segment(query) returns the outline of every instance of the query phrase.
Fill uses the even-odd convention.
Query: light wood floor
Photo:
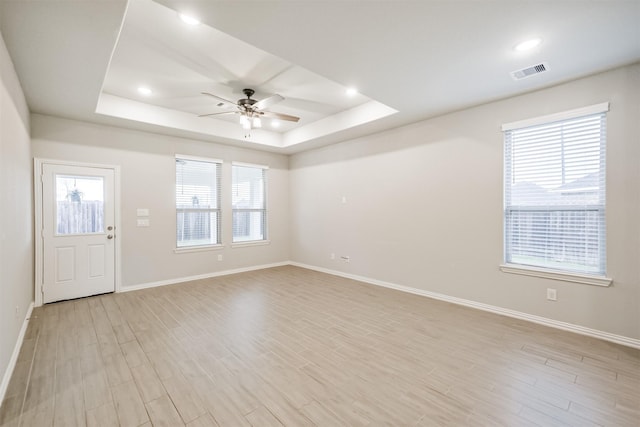
[[[19,360],[0,411],[0,426],[286,426],[437,426],[441,425],[540,426],[639,426],[640,414],[640,351],[517,320],[294,267],[283,267],[122,294],[112,294],[47,305],[33,312]]]

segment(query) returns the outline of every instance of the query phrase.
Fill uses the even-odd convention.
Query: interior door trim
[[[34,212],[35,226],[34,230],[35,250],[34,293],[34,306],[38,307],[43,305],[43,274],[44,252],[43,227],[43,183],[42,178],[43,172],[43,164],[68,166],[89,167],[113,170],[114,176],[114,225],[118,236],[115,240],[115,292],[118,293],[121,289],[121,243],[122,229],[121,224],[120,191],[121,187],[120,174],[120,166],[91,163],[85,163],[52,159],[34,158]]]

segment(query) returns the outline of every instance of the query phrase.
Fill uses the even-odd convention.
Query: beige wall
[[[38,158],[53,159],[121,166],[121,230],[117,233],[122,249],[122,287],[141,285],[266,264],[285,262],[289,259],[289,245],[288,156],[281,155],[199,141],[178,138],[39,115],[32,115],[32,143],[33,155]],[[224,160],[222,171],[223,250],[175,254],[175,154],[183,154]],[[231,161],[269,165],[267,182],[269,245],[235,248],[231,248],[231,214],[230,207]],[[149,208],[151,227],[136,227],[136,208]],[[223,255],[223,261],[217,261],[218,253]]]
[[[291,260],[302,263],[474,301],[640,339],[640,64],[560,85],[556,87],[473,108],[363,138],[288,157],[270,153],[38,115],[31,115],[32,153],[34,157],[116,165],[121,167],[121,203],[122,285],[126,287]],[[612,105],[608,118],[607,228],[608,274],[615,281],[607,288],[501,273],[498,267],[502,260],[502,143],[501,124],[607,101]],[[224,211],[224,250],[176,254],[174,230],[174,157],[175,153],[224,159],[223,179],[229,187],[231,160],[270,165],[268,194],[270,246],[230,248],[230,210]],[[21,319],[32,296],[32,224],[23,212],[31,210],[31,174],[27,109],[6,52],[2,50],[1,136],[2,257],[0,261],[2,334],[1,367],[5,367],[21,323],[12,314],[18,304]],[[151,228],[136,228],[136,208],[150,208]],[[558,289],[557,302],[545,301],[545,290],[549,287]],[[341,254],[352,257],[349,265],[338,260]],[[222,205],[230,206],[228,191]]]
[[[0,207],[0,286],[0,380],[4,377],[21,328],[30,304],[33,299],[33,262],[32,173],[29,131],[29,112],[19,82],[2,38],[0,36]]]
[[[292,238],[292,261],[492,305],[633,338],[640,338],[640,65],[634,65],[575,81],[544,90],[484,105],[370,136],[292,156],[290,163]],[[600,103],[609,100],[607,164],[607,227],[608,275],[615,280],[609,288],[501,273],[498,267],[503,257],[502,204],[502,177],[503,147],[501,124]],[[547,287],[558,289],[557,302],[546,301]],[[350,264],[339,261],[340,254],[351,256]],[[336,261],[329,258],[330,253],[336,253]]]

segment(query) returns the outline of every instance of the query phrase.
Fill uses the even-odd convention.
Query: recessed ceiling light
[[[519,51],[524,51],[532,49],[538,46],[542,41],[542,39],[538,38],[534,38],[522,42],[518,44],[514,47],[514,50]]]
[[[354,96],[358,93],[356,88],[347,88],[346,91],[346,95],[349,96]]]
[[[138,92],[143,95],[148,96],[152,94],[152,90],[150,88],[141,86],[137,88]]]
[[[278,128],[280,126],[280,122],[277,120],[272,120],[271,122],[271,126],[274,128]]]
[[[192,16],[181,13],[180,12],[179,16],[182,21],[187,24],[190,25],[194,26],[200,24],[200,21],[196,18]]]

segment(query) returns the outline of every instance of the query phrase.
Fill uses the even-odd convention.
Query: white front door
[[[42,163],[42,269],[42,291],[44,303],[76,298],[115,291],[115,229],[114,170],[109,168],[89,167]]]

